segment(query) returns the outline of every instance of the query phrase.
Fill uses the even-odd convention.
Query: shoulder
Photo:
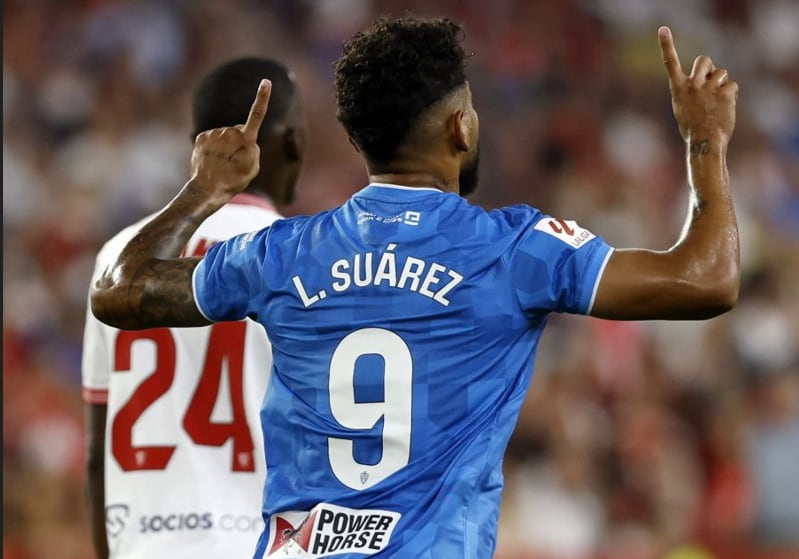
[[[523,204],[496,209],[488,212],[495,242],[500,241],[509,254],[534,254],[548,258],[571,253],[583,247],[596,238],[594,234],[579,225],[575,221],[558,218],[542,213],[539,209]]]
[[[327,232],[309,231],[318,216],[295,216],[285,218],[281,217],[262,227],[253,227],[242,230],[235,235],[228,235],[225,242],[219,244],[225,245],[224,251],[230,256],[236,254],[246,255],[264,259],[268,257],[273,259],[282,257],[279,255],[292,254],[297,250],[297,246],[310,236],[318,238],[320,234],[324,237]]]
[[[323,228],[330,225],[335,215],[342,208],[338,207],[333,209],[324,211],[311,215],[299,215],[283,218],[274,222],[270,227],[271,232],[270,237],[275,238],[285,239],[289,237],[300,237],[306,234],[314,233],[319,234],[319,228]]]
[[[535,224],[542,219],[543,215],[538,209],[522,204],[509,206],[494,209],[489,211],[479,209],[475,213],[476,219],[483,222],[493,235],[515,237],[525,233],[532,229]]]
[[[535,208],[525,204],[518,204],[502,207],[493,210],[487,213],[493,220],[500,224],[515,228],[521,225],[536,223],[543,215],[541,211]]]
[[[574,249],[579,248],[588,241],[595,238],[594,234],[582,227],[575,221],[551,216],[543,213],[539,210],[527,205],[521,204],[493,210],[490,214],[494,222],[500,227],[511,229],[526,237],[544,242],[558,241]]]

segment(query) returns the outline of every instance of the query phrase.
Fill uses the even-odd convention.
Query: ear
[[[291,127],[286,130],[282,135],[283,141],[283,149],[286,159],[293,162],[301,160],[301,152],[296,133],[295,128]]]
[[[352,137],[350,136],[348,136],[348,140],[351,145],[353,146],[356,151],[356,152],[361,153],[361,151],[359,147]]]
[[[468,152],[470,148],[469,132],[471,127],[470,116],[461,109],[456,109],[451,115],[448,122],[448,127],[450,135],[456,149],[462,152]]]

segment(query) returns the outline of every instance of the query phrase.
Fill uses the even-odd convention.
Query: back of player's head
[[[261,79],[265,78],[272,81],[272,89],[268,110],[261,128],[260,137],[271,130],[286,124],[285,120],[290,113],[290,109],[298,94],[293,75],[283,64],[268,58],[246,57],[232,60],[219,66],[204,77],[195,91],[193,101],[193,113],[194,135],[210,129],[242,124],[246,121]]]
[[[462,33],[459,25],[446,18],[425,19],[411,16],[397,19],[379,18],[370,29],[356,34],[344,45],[343,54],[335,64],[335,89],[337,104],[337,117],[367,160],[378,164],[389,162],[423,112],[457,88],[466,83],[465,66],[465,53],[461,45]]]

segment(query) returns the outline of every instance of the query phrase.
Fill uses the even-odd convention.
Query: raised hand
[[[245,189],[257,174],[259,170],[260,151],[257,143],[258,133],[267,111],[272,86],[270,80],[262,80],[245,124],[208,130],[198,135],[195,142],[191,158],[192,182],[201,187],[215,198],[226,200]]]
[[[709,56],[701,55],[695,59],[690,75],[684,74],[675,48],[671,31],[668,27],[661,27],[658,31],[660,47],[669,82],[672,99],[672,107],[683,139],[690,144],[692,150],[706,150],[710,144],[715,144],[724,149],[733,133],[735,123],[735,110],[738,93],[738,84],[730,79],[726,69],[716,68]]]

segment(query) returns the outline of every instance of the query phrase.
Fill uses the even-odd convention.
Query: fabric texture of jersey
[[[87,310],[82,370],[84,399],[89,403],[107,404],[105,447],[105,487],[107,530],[111,558],[118,559],[249,557],[264,526],[260,511],[265,467],[258,414],[271,367],[271,350],[263,328],[249,320],[200,328],[146,330],[134,332],[119,331],[100,322]],[[239,195],[200,226],[187,245],[184,255],[200,256],[214,243],[251,230],[263,229],[281,217],[265,201],[250,195]],[[148,218],[121,231],[99,253],[92,282],[117,256]]]
[[[260,232],[243,235],[212,247],[194,273],[194,291],[199,308],[211,320],[234,320],[247,316],[263,324],[273,344],[273,374],[261,412],[267,451],[267,477],[264,506],[265,529],[255,557],[342,557],[487,558],[493,556],[502,480],[501,461],[532,375],[534,355],[549,312],[588,313],[611,247],[573,222],[552,218],[529,206],[514,206],[487,212],[456,195],[435,190],[371,184],[338,208],[310,217],[287,218]]]

